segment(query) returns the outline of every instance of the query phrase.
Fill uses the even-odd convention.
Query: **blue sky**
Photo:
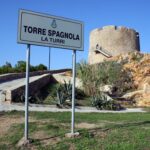
[[[131,28],[133,28],[140,33],[140,39],[141,51],[145,53],[150,53],[149,38],[150,40],[150,0],[1,0],[0,5],[0,53],[0,65],[3,65],[7,61],[14,65],[17,61],[26,59],[26,45],[17,44],[17,37],[18,15],[18,9],[25,9],[48,14],[70,18],[77,20],[83,21],[85,26],[84,33],[84,52],[77,52],[77,62],[83,59],[87,60],[88,55],[89,39],[89,35],[91,31],[95,28],[100,28],[103,26],[110,25],[125,26]],[[51,68],[54,69],[72,67],[72,51],[62,49],[52,48],[51,55]],[[36,65],[42,63],[48,65],[48,47],[31,46],[31,64]]]

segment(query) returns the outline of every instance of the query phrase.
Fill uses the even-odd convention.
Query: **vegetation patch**
[[[0,74],[13,73],[27,72],[26,71],[26,62],[24,61],[18,61],[17,64],[16,63],[14,67],[13,67],[10,62],[6,62],[5,65],[1,66],[0,67]],[[47,67],[45,65],[41,64],[40,64],[36,66],[30,65],[30,72],[37,71],[47,70]]]
[[[92,113],[75,113],[76,127],[76,131],[80,132],[80,137],[69,139],[65,137],[65,133],[70,132],[70,123],[71,113],[67,112],[52,113],[50,112],[31,112],[30,115],[31,120],[29,124],[29,137],[34,141],[26,147],[22,147],[21,149],[41,149],[60,150],[64,149],[69,150],[93,149],[97,150],[101,149],[112,150],[117,149],[122,150],[126,149],[131,150],[135,149],[139,150],[144,149],[150,149],[150,129],[149,131],[150,125],[150,113],[135,113],[117,114],[119,113],[114,114],[106,113],[108,114]],[[6,135],[1,132],[2,128],[0,128],[0,133],[3,134],[0,138],[0,149],[9,149],[16,150],[21,148],[16,147],[17,143],[23,136],[24,129],[24,125],[21,121],[23,117],[23,112],[14,112],[4,113],[0,117],[0,121],[2,116],[7,120],[16,117],[20,119],[20,122],[10,124],[10,127]]]

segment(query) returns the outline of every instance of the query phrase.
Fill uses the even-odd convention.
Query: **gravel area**
[[[75,110],[75,112],[92,113],[92,112],[103,113],[127,113],[131,112],[129,113],[140,112],[147,112],[145,111],[141,108],[128,108],[123,110],[117,111],[100,110],[95,109],[97,108],[91,107],[76,107]],[[43,111],[52,112],[71,112],[71,109],[69,108],[62,108],[64,109],[58,108],[54,105],[45,105],[33,104],[29,104],[29,111],[34,111],[45,112]],[[25,109],[25,108],[24,104],[7,104],[4,103],[0,104],[0,112],[5,111],[11,111],[15,110],[20,111],[24,111]]]

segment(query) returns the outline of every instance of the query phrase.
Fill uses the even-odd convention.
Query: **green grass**
[[[75,130],[80,132],[80,136],[76,138],[72,139],[66,138],[64,135],[70,131],[71,113],[67,112],[54,113],[46,112],[30,112],[29,135],[29,137],[33,139],[33,143],[30,144],[28,148],[30,149],[34,147],[35,148],[41,150],[41,149],[46,150],[67,150],[71,149],[76,150],[150,150],[150,113],[127,113],[123,114],[119,113],[112,114],[108,113],[75,113],[75,121],[77,124],[84,123],[90,124],[94,124],[97,126],[87,129],[83,126]],[[16,147],[16,145],[23,135],[24,127],[24,123],[15,123],[11,125],[7,135],[0,136],[0,149],[4,150],[11,149],[20,149]],[[24,113],[22,112],[13,111],[8,113],[1,113],[0,117],[11,118],[9,119],[16,117],[20,118],[24,117]],[[34,135],[39,132],[40,134],[37,136]],[[44,136],[41,135],[44,134]]]

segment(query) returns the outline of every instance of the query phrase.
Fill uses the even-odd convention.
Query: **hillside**
[[[133,52],[135,53],[130,53],[111,58],[110,60],[116,61],[123,64],[123,68],[125,71],[130,73],[132,80],[132,82],[130,82],[132,88],[131,89],[132,92],[126,93],[123,97],[127,99],[131,99],[136,101],[136,105],[141,106],[150,106],[150,54],[144,54],[137,52]],[[124,84],[126,84],[125,82]]]

